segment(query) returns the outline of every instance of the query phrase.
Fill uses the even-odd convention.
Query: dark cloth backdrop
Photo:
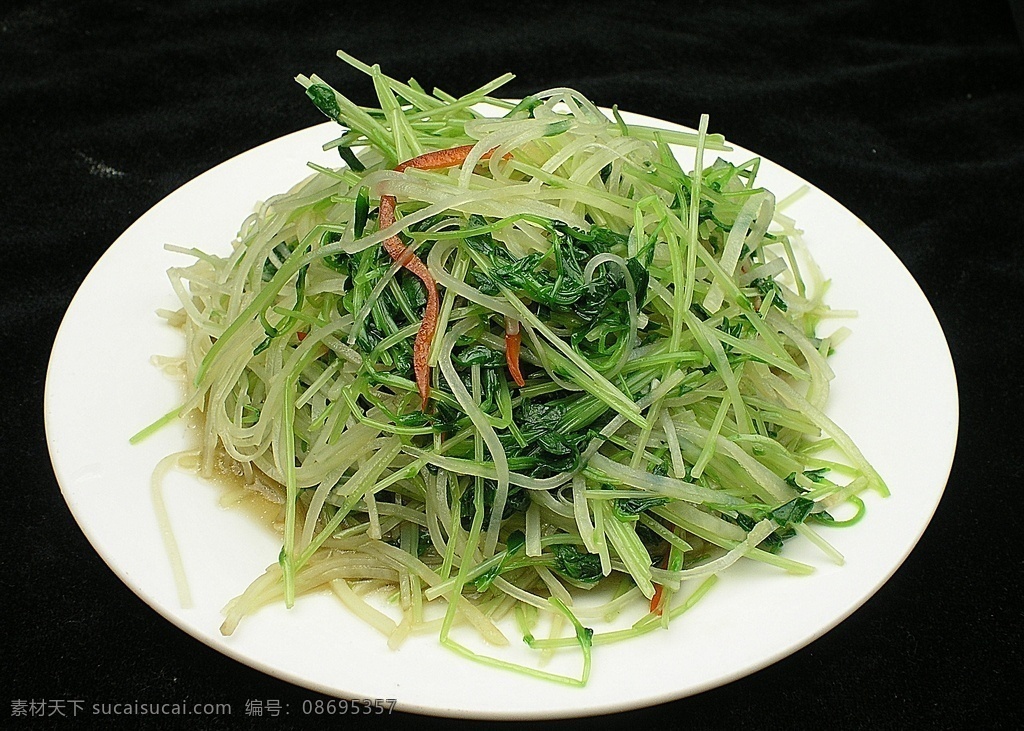
[[[624,2],[449,5],[234,0],[173,3],[14,2],[0,12],[0,107],[3,359],[2,472],[2,705],[20,699],[56,699],[231,702],[234,716],[203,719],[199,727],[273,726],[272,719],[242,717],[246,698],[279,699],[293,710],[278,726],[310,722],[295,710],[316,695],[225,658],[171,626],[120,583],[88,545],[62,500],[46,453],[41,404],[49,347],[71,296],[106,247],[141,214],[187,180],[242,151],[322,120],[291,77],[318,71],[359,101],[371,102],[372,86],[333,57],[336,47],[383,66],[388,73],[461,93],[509,69],[519,75],[505,93],[517,95],[560,84],[578,88],[599,102],[693,126],[703,111],[733,141],[771,158],[833,195],[881,235],[920,282],[946,331],[960,379],[962,420],[958,452],[946,494],[924,539],[895,576],[851,618],[803,650],[753,675],[701,695],[656,707],[592,720],[590,728],[905,728],[993,728],[1020,724],[1021,606],[1020,456],[1021,250],[1024,215],[1024,57],[1007,2]],[[424,728],[474,725],[400,714],[362,723]],[[0,727],[38,726],[0,704]],[[137,727],[162,727],[168,720],[150,718]]]

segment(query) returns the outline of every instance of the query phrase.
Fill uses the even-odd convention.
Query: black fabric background
[[[317,721],[299,714],[301,702],[320,697],[227,659],[171,626],[122,585],[91,549],[62,500],[47,456],[41,406],[48,353],[64,310],[93,263],[127,226],[171,191],[216,164],[261,143],[322,120],[291,77],[318,71],[360,102],[372,100],[369,82],[333,58],[336,47],[382,65],[388,73],[461,93],[509,69],[519,76],[505,91],[515,96],[554,85],[576,86],[598,102],[691,125],[706,111],[715,129],[797,173],[839,199],[882,237],[917,278],[944,326],[959,375],[962,417],[957,457],[943,502],[922,541],[897,574],[852,617],[805,649],[745,679],[672,704],[588,720],[589,728],[794,728],[1011,728],[1021,724],[1022,610],[1020,490],[1021,482],[1021,233],[1024,222],[1024,57],[1007,2],[670,3],[666,2],[520,3],[501,10],[427,3],[414,10],[391,4],[236,2],[19,2],[0,12],[0,112],[3,380],[0,580],[3,586],[0,727],[41,726],[43,721],[10,717],[9,702],[19,699],[233,703],[234,715],[191,720],[199,728],[298,726]],[[340,719],[337,724],[430,728],[478,725],[398,714],[380,719]],[[292,708],[288,719],[244,718],[246,698],[279,699]],[[138,728],[164,727],[168,718],[132,722]]]

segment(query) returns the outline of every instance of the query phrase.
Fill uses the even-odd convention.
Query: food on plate
[[[509,74],[461,97],[396,80],[340,51],[341,58],[370,77],[380,106],[362,107],[318,77],[297,77],[310,100],[338,126],[336,168],[312,164],[312,176],[258,205],[225,255],[175,247],[195,260],[168,272],[182,309],[167,315],[184,333],[188,399],[174,414],[198,421],[199,474],[234,473],[243,486],[277,505],[273,521],[283,534],[280,558],[226,609],[225,634],[258,607],[327,589],[397,646],[412,632],[434,631],[445,646],[481,662],[567,683],[586,683],[593,644],[623,640],[666,627],[709,590],[720,573],[739,560],[761,562],[770,571],[809,573],[813,567],[786,557],[787,539],[811,541],[837,562],[842,558],[813,527],[853,524],[864,514],[859,493],[886,485],[850,439],[827,415],[831,353],[848,330],[823,333],[825,283],[799,245],[799,230],[756,179],[759,161],[705,163],[705,151],[729,149],[703,117],[697,131],[667,130],[626,122],[616,109],[604,112],[576,90],[558,87],[512,102],[494,96]],[[452,630],[458,623],[498,647],[517,634],[538,651],[578,646],[584,660],[580,676],[566,676],[472,648]],[[609,618],[633,614],[626,628],[602,630]]]

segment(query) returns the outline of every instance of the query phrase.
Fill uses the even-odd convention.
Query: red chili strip
[[[429,355],[439,316],[439,301],[436,282],[423,262],[395,235],[385,240],[382,245],[391,258],[419,278],[426,288],[427,300],[423,318],[413,347],[413,358],[414,372],[421,401],[421,408],[425,410],[428,404],[430,395],[430,378]],[[397,165],[394,170],[402,173],[409,168],[428,170],[447,168],[462,164],[468,156],[474,145],[466,145],[457,147],[425,153]],[[378,225],[381,230],[395,223],[396,198],[385,194],[380,200]],[[509,363],[510,372],[519,386],[525,385],[518,369],[518,356],[520,341],[517,336],[515,343],[515,371]],[[492,155],[493,149],[483,154],[481,159],[487,159]],[[508,335],[506,341],[506,357],[508,358]],[[509,159],[512,155],[506,154],[503,159]]]
[[[385,240],[382,245],[391,258],[419,278],[425,286],[427,297],[426,309],[413,347],[413,362],[418,391],[421,398],[421,408],[426,409],[430,395],[430,383],[429,354],[439,315],[439,301],[436,282],[423,262],[395,235]],[[386,228],[395,222],[395,210],[396,200],[392,195],[381,196],[378,221],[380,230]]]
[[[398,172],[403,172],[410,167],[425,170],[434,170],[457,166],[465,162],[474,145],[465,145],[456,147],[425,153],[397,165],[394,170]],[[491,157],[493,149],[482,154],[481,159],[485,160]],[[505,154],[504,159],[510,159],[512,154]]]
[[[506,362],[509,372],[517,386],[521,387],[525,386],[525,381],[521,373],[519,359],[521,347],[521,341],[522,337],[521,332],[517,327],[514,332],[511,332],[506,324],[505,347]]]
[[[661,600],[663,592],[663,586],[660,584],[655,584],[655,591],[652,597],[650,607],[650,612],[659,616],[663,615],[662,614]]]
[[[663,615],[663,604],[662,600],[663,592],[663,584],[655,584],[655,591],[652,597],[650,607],[650,612],[659,616]],[[670,545],[661,561],[661,568],[667,569],[669,563],[669,559],[671,551]]]

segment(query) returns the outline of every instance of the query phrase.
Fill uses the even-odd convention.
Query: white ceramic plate
[[[328,595],[302,598],[291,611],[274,605],[243,621],[233,637],[220,636],[221,609],[277,558],[281,543],[242,511],[220,508],[218,488],[177,473],[166,480],[166,500],[195,602],[190,609],[180,605],[148,489],[154,464],[186,443],[183,427],[168,427],[137,446],[129,446],[128,436],[181,401],[179,387],[149,363],[152,354],[178,354],[182,349],[178,333],[153,314],[156,309],[178,307],[164,271],[189,259],[163,251],[165,242],[224,253],[255,202],[282,191],[307,174],[306,160],[337,164],[319,145],[336,135],[336,126],[325,124],[286,136],[227,161],[175,191],[132,225],[99,260],[71,304],[55,341],[47,376],[45,400],[46,431],[55,472],[70,510],[98,553],[133,591],[178,627],[230,657],[298,685],[343,697],[396,698],[400,710],[438,715],[516,719],[587,715],[652,705],[709,689],[753,672],[805,646],[851,614],[891,576],[917,542],[935,510],[949,475],[959,422],[955,373],[942,331],[924,295],[900,261],[866,225],[815,187],[785,211],[800,223],[813,256],[833,282],[827,301],[836,309],[857,309],[852,335],[831,360],[837,375],[828,412],[847,431],[892,487],[890,499],[867,495],[868,516],[854,528],[823,531],[848,560],[838,568],[805,542],[790,541],[786,555],[815,564],[815,574],[799,578],[750,561],[729,569],[711,593],[669,629],[628,642],[594,648],[592,679],[584,690],[562,686],[478,665],[444,650],[433,635],[413,637],[396,652]],[[763,160],[758,180],[782,198],[807,183],[778,166]],[[568,652],[551,669],[578,674],[578,653]],[[725,157],[741,163],[754,155],[738,149]],[[628,115],[627,121],[674,127],[656,120]],[[512,633],[512,658],[526,654]],[[692,167],[692,151],[682,150],[683,167]]]

